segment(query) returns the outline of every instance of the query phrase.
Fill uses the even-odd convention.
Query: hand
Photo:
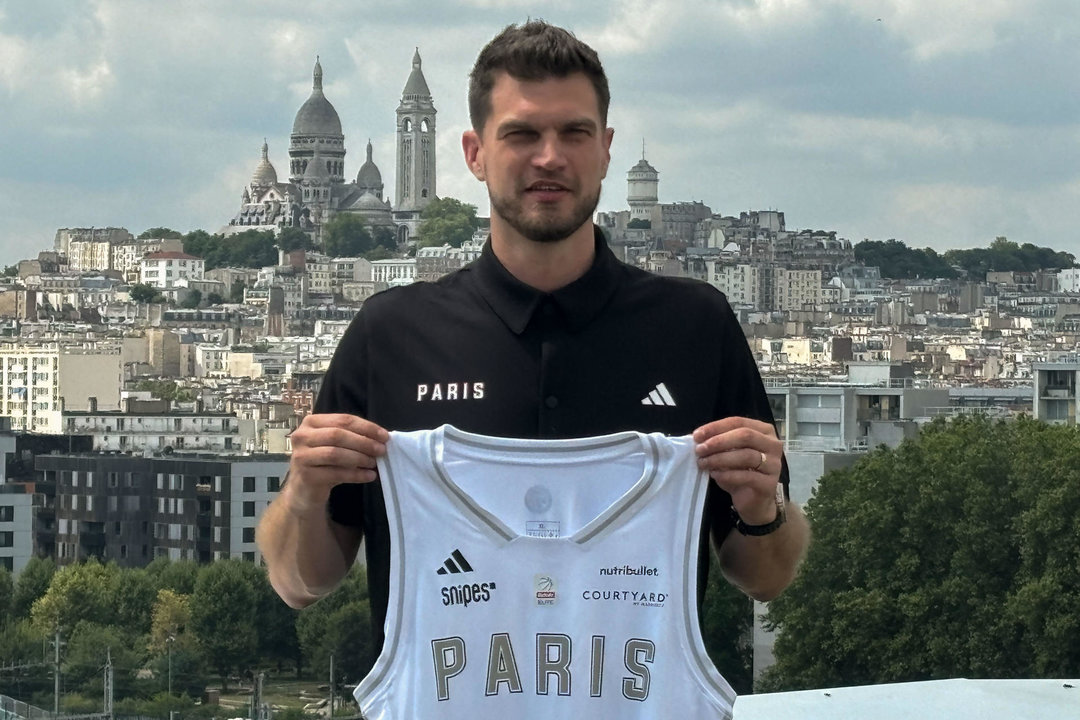
[[[732,497],[732,504],[746,524],[757,525],[771,523],[776,517],[775,491],[781,472],[782,445],[772,424],[744,417],[729,417],[704,425],[693,432],[699,467],[709,471],[710,477]]]
[[[301,424],[290,436],[292,448],[289,478],[284,491],[290,493],[292,504],[302,510],[316,506],[324,506],[333,486],[343,483],[365,483],[377,480],[376,458],[385,454],[389,433],[377,424],[351,414],[313,414],[305,417]]]

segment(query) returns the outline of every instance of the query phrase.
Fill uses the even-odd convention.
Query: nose
[[[533,163],[536,167],[547,170],[553,170],[561,168],[565,163],[565,154],[561,143],[557,135],[546,135],[541,137],[537,150],[533,157]]]

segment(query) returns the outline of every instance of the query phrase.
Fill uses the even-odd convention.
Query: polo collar
[[[545,293],[522,282],[512,275],[495,256],[489,240],[485,245],[481,255],[474,265],[478,290],[483,298],[511,331],[520,335],[545,300],[549,300],[560,310],[567,328],[575,332],[589,324],[606,304],[617,288],[619,275],[619,263],[605,241],[600,229],[594,226],[595,255],[593,263],[582,277],[551,293]]]

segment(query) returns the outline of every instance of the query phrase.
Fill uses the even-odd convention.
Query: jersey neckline
[[[531,542],[548,543],[562,541],[582,545],[615,529],[632,514],[631,510],[656,490],[660,456],[658,445],[650,435],[634,431],[627,431],[601,436],[565,439],[509,439],[470,433],[445,423],[431,433],[431,452],[429,456],[435,476],[449,497],[474,519],[481,530],[502,542]],[[447,446],[457,444],[511,456],[526,453],[580,453],[612,449],[616,451],[629,445],[634,446],[643,453],[644,463],[641,475],[625,492],[599,514],[570,535],[557,538],[538,538],[516,532],[497,516],[488,510],[455,482],[446,466],[445,457]]]

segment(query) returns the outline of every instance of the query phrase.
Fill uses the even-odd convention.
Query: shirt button
[[[545,404],[549,409],[553,409],[557,407],[559,403],[557,396],[548,396],[545,400]]]

